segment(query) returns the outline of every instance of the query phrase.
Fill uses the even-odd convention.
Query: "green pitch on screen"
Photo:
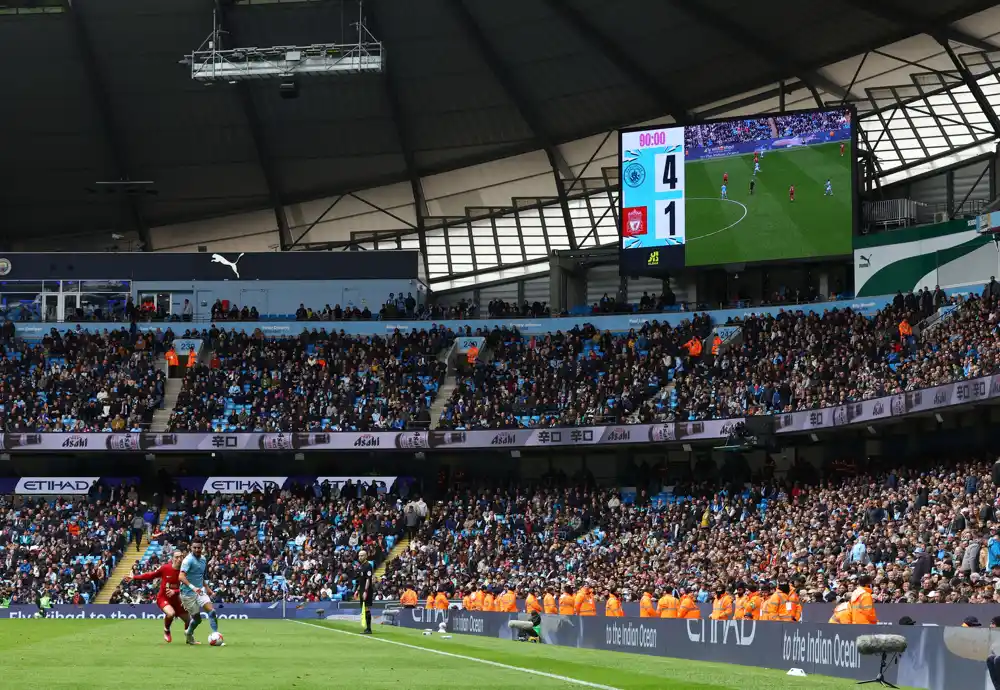
[[[852,252],[853,198],[851,166],[853,159],[851,143],[846,144],[844,156],[840,156],[840,142],[768,152],[761,160],[753,196],[749,192],[749,182],[753,175],[753,155],[693,161],[686,164],[686,237],[685,264],[690,266],[846,255]],[[728,202],[719,199],[724,172],[729,174]],[[832,182],[833,196],[823,196],[827,178]],[[789,202],[788,188],[795,186],[795,202]]]

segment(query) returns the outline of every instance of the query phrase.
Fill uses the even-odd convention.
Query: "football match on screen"
[[[978,0],[759,0],[0,0],[0,330],[0,690],[388,689],[773,690],[1000,690],[1000,87],[1000,5]]]

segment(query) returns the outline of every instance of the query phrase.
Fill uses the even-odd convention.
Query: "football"
[[[209,645],[214,646],[223,646],[224,642],[224,639],[221,633],[216,632],[212,632],[208,637],[208,641]]]

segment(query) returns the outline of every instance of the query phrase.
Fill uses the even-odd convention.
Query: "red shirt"
[[[794,194],[794,186],[790,186],[789,191],[790,194]]]
[[[170,596],[165,591],[168,587],[172,590],[172,594],[179,594],[179,577],[180,571],[174,568],[171,563],[167,563],[154,571],[134,576],[132,580],[139,581],[160,579],[160,586],[159,595],[165,597]]]

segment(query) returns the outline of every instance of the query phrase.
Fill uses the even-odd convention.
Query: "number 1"
[[[674,238],[675,234],[675,215],[674,210],[675,202],[672,201],[664,207],[664,212],[667,216],[669,220],[669,235]]]
[[[668,185],[671,190],[676,189],[678,178],[676,174],[676,170],[675,155],[671,154],[666,156],[662,181],[663,185]]]

